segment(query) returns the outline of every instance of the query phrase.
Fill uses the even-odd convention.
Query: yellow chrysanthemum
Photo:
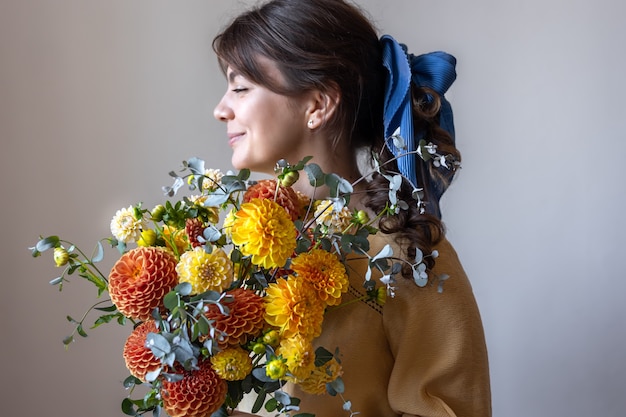
[[[186,233],[184,229],[179,229],[173,226],[165,225],[162,232],[165,243],[168,248],[173,251],[176,255],[180,255],[188,248],[189,244]]]
[[[266,305],[265,319],[269,324],[278,328],[283,338],[289,338],[299,334],[310,341],[321,333],[321,326],[323,319],[325,304],[317,296],[314,288],[307,282],[292,276],[290,279],[281,278],[268,286],[265,297]]]
[[[343,374],[342,366],[333,358],[323,365],[314,369],[308,378],[298,384],[302,390],[310,394],[320,395],[326,393],[326,384],[332,382]]]
[[[242,380],[253,370],[253,364],[248,352],[238,346],[237,348],[229,348],[219,352],[211,357],[211,364],[218,375],[223,379],[229,381],[235,381]]]
[[[286,364],[291,375],[288,380],[297,383],[308,378],[315,367],[315,354],[311,342],[307,340],[300,335],[288,338],[282,340],[276,353],[281,356],[286,360]]]
[[[298,277],[310,283],[316,291],[318,297],[328,305],[338,305],[341,301],[341,295],[347,291],[349,285],[348,276],[344,266],[337,257],[337,256],[321,249],[314,249],[309,252],[305,252],[298,255],[291,264],[291,268]]]
[[[350,223],[352,216],[350,210],[345,205],[341,206],[331,200],[321,200],[316,207],[315,214],[316,223],[324,227],[328,233],[340,233],[345,232],[350,225]]]
[[[232,264],[227,254],[221,249],[215,249],[212,253],[208,253],[201,247],[197,247],[193,250],[185,252],[181,256],[176,268],[179,278],[179,282],[187,282],[191,284],[194,293],[198,294],[209,290],[218,291],[222,291],[229,287],[233,280],[233,273]]]
[[[110,225],[111,232],[116,239],[125,243],[136,242],[141,236],[142,229],[146,227],[146,220],[142,217],[138,219],[135,216],[135,211],[133,206],[128,206],[130,207],[118,210],[112,219]]]
[[[267,268],[282,267],[296,248],[296,228],[289,215],[285,209],[270,199],[253,199],[247,203],[244,203],[236,214],[231,229],[233,243],[239,246],[242,253],[246,256],[251,256],[254,264]]]

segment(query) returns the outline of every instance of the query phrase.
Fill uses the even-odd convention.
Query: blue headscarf
[[[426,211],[441,218],[439,207],[439,200],[447,188],[448,184],[434,178],[425,179],[426,184],[417,184],[417,149],[421,138],[421,132],[414,132],[413,125],[411,90],[411,82],[420,87],[427,87],[438,93],[441,98],[441,108],[439,116],[440,126],[448,132],[454,141],[455,136],[452,109],[449,102],[445,99],[444,95],[456,78],[455,64],[457,60],[451,55],[440,51],[416,56],[407,53],[406,46],[398,43],[395,39],[388,35],[384,35],[381,39],[383,54],[383,63],[388,72],[385,91],[384,114],[384,131],[388,148],[397,158],[397,164],[401,174],[410,181],[413,187],[423,187],[427,196]],[[404,141],[406,148],[401,150],[394,144],[393,137],[397,130]],[[453,175],[451,171],[450,181]]]

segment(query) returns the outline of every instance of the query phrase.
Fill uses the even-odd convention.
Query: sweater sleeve
[[[487,354],[480,314],[474,298],[470,284],[454,250],[445,240],[438,248],[439,254],[433,274],[447,274],[451,277],[443,284],[443,293],[438,293],[437,284],[420,289],[410,280],[398,279],[396,295],[386,303],[383,312],[383,320],[394,362],[388,386],[388,397],[391,408],[399,415],[406,416],[439,417],[491,417],[491,398]]]

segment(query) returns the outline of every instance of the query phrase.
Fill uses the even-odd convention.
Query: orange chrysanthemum
[[[290,216],[292,221],[296,220],[301,215],[302,209],[301,201],[295,191],[290,187],[277,186],[277,181],[273,179],[264,179],[250,186],[243,196],[243,203],[248,202],[254,199],[269,199],[276,202],[285,209]]]
[[[297,276],[306,281],[310,282],[315,289],[319,298],[328,305],[338,305],[341,301],[341,295],[347,291],[349,284],[348,277],[344,266],[335,255],[324,250],[320,249],[314,249],[309,252],[302,253],[293,259],[291,268]]]
[[[263,298],[253,292],[253,291],[241,288],[236,288],[226,293],[233,297],[233,301],[225,304],[229,311],[228,315],[222,314],[217,306],[213,304],[208,306],[208,310],[205,314],[209,320],[214,320],[213,326],[224,335],[224,339],[218,343],[222,347],[242,345],[261,334],[265,324],[264,316],[265,310]]]
[[[212,413],[218,410],[226,398],[227,390],[227,385],[225,381],[221,379],[212,367],[209,359],[199,362],[199,369],[192,371],[186,371],[182,380],[175,382],[163,381],[161,391],[163,402],[163,407],[169,416],[174,417],[210,417]]]
[[[269,324],[278,328],[283,338],[289,338],[299,334],[306,339],[311,340],[320,334],[325,305],[317,296],[315,290],[310,283],[296,277],[285,279],[281,278],[269,285],[264,298],[266,302],[266,310],[265,319]]]
[[[236,214],[231,228],[233,244],[238,245],[243,255],[252,257],[252,262],[265,268],[283,267],[287,260],[296,248],[296,228],[285,209],[272,200],[266,199],[252,199],[251,201],[244,203]]]
[[[342,366],[333,358],[332,359],[320,367],[316,367],[308,378],[298,384],[305,393],[320,395],[326,393],[326,384],[332,382],[343,374]]]
[[[126,366],[132,375],[145,382],[145,375],[160,368],[161,362],[146,345],[146,340],[148,333],[155,333],[158,331],[155,323],[152,319],[142,323],[136,327],[126,340],[123,351],[123,356]]]
[[[121,313],[132,319],[144,321],[150,318],[152,310],[157,307],[161,307],[164,295],[173,289],[178,282],[178,277],[176,271],[177,260],[170,252],[162,248],[154,247],[138,247],[123,254],[113,267],[109,276],[109,283],[108,287],[111,299]]]

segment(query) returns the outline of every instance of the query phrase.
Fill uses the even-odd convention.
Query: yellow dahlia
[[[192,250],[183,253],[176,267],[176,271],[179,277],[179,282],[187,282],[191,284],[193,293],[198,294],[211,290],[214,291],[222,291],[230,286],[233,280],[233,271],[232,264],[228,256],[223,250],[218,248],[214,249],[212,253],[208,253],[201,247],[197,247]]]
[[[337,257],[338,256],[321,249],[314,249],[309,252],[303,252],[293,259],[291,268],[296,275],[305,281],[310,282],[315,289],[318,297],[328,305],[338,305],[341,301],[341,295],[347,291],[349,285],[348,276],[344,266]]]
[[[126,340],[123,351],[123,356],[127,368],[133,376],[145,382],[145,375],[160,368],[161,362],[146,345],[146,340],[148,333],[157,333],[157,328],[155,323],[152,319],[142,323],[136,327]]]
[[[227,315],[222,314],[218,307],[214,304],[208,305],[208,311],[204,314],[208,319],[213,321],[213,326],[224,335],[224,339],[218,342],[219,347],[224,348],[228,346],[233,346],[242,345],[260,335],[265,325],[264,315],[265,311],[264,302],[263,298],[253,292],[253,291],[241,288],[237,288],[227,292],[227,294],[233,297],[233,301],[225,304],[229,311]]]
[[[294,337],[286,338],[282,340],[276,354],[285,359],[289,372],[291,375],[288,379],[296,383],[308,378],[315,367],[315,354],[311,342],[300,335],[295,335]]]
[[[165,294],[172,290],[178,284],[178,277],[176,271],[176,258],[166,249],[155,247],[138,247],[123,254],[114,265],[109,276],[109,283],[108,288],[112,301],[121,313],[132,319],[144,321],[151,317],[152,310],[157,307],[162,307],[162,300]]]
[[[229,381],[235,381],[242,380],[253,370],[253,364],[248,352],[240,347],[232,347],[219,352],[210,358],[213,368],[222,379]]]
[[[251,185],[245,193],[243,197],[243,203],[248,202],[254,199],[269,199],[274,201],[284,208],[290,216],[292,220],[296,220],[301,214],[301,202],[295,191],[290,187],[277,186],[277,180],[271,179],[259,180],[256,184]]]
[[[227,390],[227,384],[216,372],[211,366],[211,362],[207,359],[199,363],[199,370],[186,371],[182,380],[175,382],[163,381],[161,392],[163,403],[163,407],[169,416],[174,417],[208,417],[220,408],[226,398]]]
[[[343,233],[350,225],[352,216],[350,210],[345,206],[341,206],[331,200],[321,200],[316,207],[315,214],[316,223],[324,227],[328,233]]]
[[[266,305],[266,311],[265,318],[267,323],[278,328],[283,338],[289,338],[299,334],[310,341],[321,333],[321,326],[323,319],[325,304],[317,296],[315,290],[310,283],[295,277],[287,279],[281,278],[268,286],[265,297]]]
[[[118,210],[112,219],[110,225],[111,232],[116,239],[125,243],[134,242],[140,239],[142,229],[148,225],[143,217],[137,218],[135,215],[135,210],[133,206],[128,206],[130,207]]]
[[[326,393],[326,384],[331,382],[344,374],[341,366],[334,357],[322,366],[314,368],[314,369],[308,378],[302,381],[298,384],[303,391],[312,394],[320,395]]]
[[[270,199],[252,199],[250,202],[244,203],[236,214],[231,228],[233,243],[237,245],[244,255],[252,257],[252,262],[265,268],[283,267],[287,260],[292,254],[296,247],[296,228],[285,209]]]

